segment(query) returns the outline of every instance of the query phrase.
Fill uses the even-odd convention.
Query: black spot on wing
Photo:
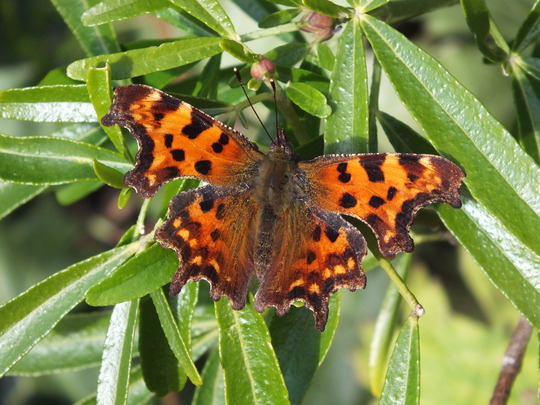
[[[332,243],[334,243],[337,239],[339,236],[339,232],[332,228],[328,227],[325,231],[325,234]]]
[[[387,200],[391,201],[394,197],[397,191],[396,187],[390,186],[387,192]]]
[[[211,166],[211,161],[207,160],[202,160],[195,162],[194,166],[196,171],[201,174],[203,175],[207,175],[210,173],[212,165]]]
[[[366,172],[369,180],[372,182],[384,182],[385,178],[384,174],[381,168],[381,166],[385,159],[380,160],[376,160],[362,159],[362,157],[359,161],[362,166]]]
[[[220,142],[216,142],[211,145],[212,150],[216,153],[221,153],[223,150],[223,144],[219,143]]]
[[[385,204],[385,200],[377,196],[372,196],[369,201],[369,205],[374,208],[377,208]]]
[[[173,149],[175,150],[171,150],[171,154],[172,158],[176,161],[181,162],[185,160],[185,154],[184,150],[180,149]]]
[[[349,193],[345,192],[342,196],[339,201],[339,205],[344,208],[351,208],[356,206],[357,204],[357,199]]]
[[[171,134],[165,134],[164,139],[164,143],[166,148],[171,148],[174,136]]]
[[[209,200],[204,200],[199,203],[201,209],[203,213],[210,211],[213,208],[214,204],[214,200],[212,199],[207,199]]]
[[[321,238],[321,227],[318,225],[317,225],[313,232],[312,237],[313,240],[317,242],[319,242]]]
[[[310,265],[315,259],[316,261],[316,255],[313,251],[309,251],[307,254],[306,260],[308,265]]]
[[[192,119],[191,123],[182,128],[182,133],[190,139],[195,139],[203,132],[207,129],[211,127],[212,124],[202,119],[198,116],[192,111],[191,118]]]

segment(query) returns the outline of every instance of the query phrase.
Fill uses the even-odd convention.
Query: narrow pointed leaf
[[[523,23],[519,29],[515,39],[512,45],[512,49],[517,53],[521,53],[538,38],[538,35],[540,35],[540,1],[537,0],[533,6],[526,19]]]
[[[150,294],[164,332],[165,332],[169,346],[180,363],[187,376],[193,384],[200,385],[202,382],[201,378],[195,366],[191,357],[191,354],[178,329],[178,326],[171,311],[171,309],[167,301],[161,288]]]
[[[166,0],[111,0],[103,1],[88,9],[82,16],[82,23],[86,26],[92,26],[99,25],[115,21],[119,21],[154,12],[170,7],[170,2]]]
[[[95,180],[96,176],[93,169],[93,159],[97,159],[104,164],[123,172],[128,171],[132,166],[115,152],[89,144],[60,138],[40,137],[12,137],[0,134],[0,179],[12,182],[37,185],[47,185],[67,183],[83,180]]]
[[[95,159],[93,159],[93,168],[95,173],[99,180],[106,184],[110,186],[118,189],[122,189],[126,187],[123,181],[124,175],[123,173],[117,170],[102,163]]]
[[[335,66],[346,66],[347,68],[334,69],[330,78],[330,88],[329,103],[334,113],[325,120],[325,153],[364,153],[368,151],[368,83],[362,32],[357,19],[353,19],[347,23],[339,40]]]
[[[101,118],[108,113],[112,101],[110,75],[110,66],[108,65],[103,68],[90,68],[88,71],[87,83],[86,84],[90,100],[96,112],[98,122],[101,123]],[[115,126],[110,127],[102,125],[101,126],[119,153],[123,155],[126,153],[126,147],[123,135],[119,127]]]
[[[540,165],[540,85],[538,81],[529,77],[518,68],[513,71],[512,78],[512,86],[516,110],[519,135],[519,141],[522,146],[534,159]]]
[[[304,6],[311,10],[324,15],[336,18],[342,18],[350,15],[352,11],[344,7],[338,5],[328,0],[302,0]]]
[[[105,342],[102,361],[98,380],[97,399],[97,404],[118,405],[125,404],[127,398],[135,332],[136,323],[138,312],[138,300],[117,304],[112,313],[110,323]]]
[[[203,23],[207,26],[223,36],[233,39],[239,39],[236,33],[232,22],[221,5],[217,0],[170,0],[171,3],[181,8]]]
[[[97,122],[97,117],[95,111],[90,101],[86,87],[83,85],[55,85],[49,86],[32,87],[19,89],[12,89],[0,91],[0,117],[4,118],[40,122]]]
[[[24,357],[9,371],[7,375],[27,375],[36,376],[55,373],[72,371],[97,366],[101,363],[104,342],[111,315],[111,311],[100,311],[88,313],[70,314],[63,318],[52,330],[49,334],[33,347],[28,354]]]
[[[223,368],[227,403],[232,404],[242,404],[276,405],[289,403],[286,386],[275,354],[271,344],[270,335],[262,316],[256,312],[249,303],[244,309],[236,311],[231,308],[229,300],[222,299],[214,304],[218,321],[220,335],[219,344],[221,363]]]
[[[211,354],[204,367],[202,374],[203,384],[196,388],[195,394],[192,403],[194,405],[226,405],[223,375],[223,371],[221,367],[219,355],[219,350],[216,348]]]
[[[47,189],[47,186],[37,185],[39,186],[22,184],[17,184],[1,181],[0,182],[0,219],[5,217],[18,207],[24,204]]]
[[[107,306],[142,297],[159,288],[170,281],[178,266],[178,260],[174,252],[169,249],[162,249],[158,243],[153,245],[139,253],[121,266],[109,277],[93,287],[87,294],[86,300],[90,305],[97,306]]]
[[[86,0],[53,0],[51,1],[77,39],[88,56],[117,52],[120,50],[114,31],[110,25],[103,25],[99,27],[85,27],[81,22],[81,17],[88,8],[90,3]]]
[[[303,83],[292,83],[286,88],[286,93],[292,102],[305,111],[310,114],[320,118],[328,117],[332,111],[331,107],[327,103],[326,97],[320,92],[310,85]]]
[[[140,360],[145,383],[149,390],[159,396],[163,396],[169,392],[176,392],[182,390],[187,379],[186,375],[181,368],[178,361],[169,345],[152,300],[148,299],[141,299],[139,327],[139,346]]]
[[[388,355],[390,351],[391,342],[394,335],[395,323],[401,301],[401,296],[394,283],[389,283],[381,308],[377,317],[370,348],[369,363],[369,379],[371,392],[375,397],[380,397],[382,392],[387,364]],[[413,255],[409,254],[403,256],[396,266],[396,270],[402,279],[406,281],[406,274],[412,260]]]
[[[339,313],[341,294],[337,293],[331,296],[329,303],[329,318],[324,332],[320,333],[314,328],[313,312],[305,308],[297,308],[292,306],[289,312],[284,317],[274,316],[270,324],[271,338],[289,394],[289,398],[292,405],[300,404],[309,387],[313,377],[326,356],[334,338],[339,321]]]
[[[148,389],[143,378],[141,366],[137,366],[132,369],[130,376],[130,381],[127,401],[127,405],[144,405],[149,403],[149,401],[155,396]],[[97,405],[96,393],[75,403],[75,405]]]
[[[138,245],[134,244],[116,248],[71,266],[62,271],[56,273],[0,307],[0,346],[6,349],[0,360],[0,375],[4,374],[41,339],[76,305],[83,300],[86,293],[90,287],[108,275],[135,252]]]
[[[510,232],[533,251],[540,252],[540,233],[531,233],[528,229],[540,229],[540,195],[535,191],[540,189],[540,170],[531,157],[526,154],[501,124],[492,117],[482,104],[433,59],[389,26],[369,16],[364,16],[364,29],[378,59],[402,101],[424,130],[431,143],[442,153],[460,164],[467,174],[465,182],[474,197],[506,226]]]
[[[87,70],[91,67],[98,67],[108,62],[111,67],[111,80],[117,80],[126,79],[154,72],[170,69],[181,66],[207,58],[221,52],[220,43],[223,38],[211,37],[202,37],[198,38],[186,38],[150,47],[88,58],[73,62],[67,68],[67,75],[76,80],[86,81],[87,77]]]
[[[508,58],[507,45],[498,41],[498,36],[491,32],[497,28],[492,27],[493,22],[490,15],[484,0],[460,0],[463,7],[468,25],[475,36],[480,51],[490,60],[494,62],[503,62]]]
[[[418,325],[418,318],[411,316],[404,324],[398,336],[394,350],[391,357],[382,394],[379,405],[394,405],[405,404],[410,405],[419,404],[420,390],[420,355]]]

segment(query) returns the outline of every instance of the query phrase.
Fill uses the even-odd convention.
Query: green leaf
[[[368,83],[362,32],[358,20],[354,19],[348,22],[339,40],[335,65],[348,67],[333,70],[330,79],[330,88],[329,103],[332,108],[333,112],[325,121],[325,153],[364,153],[368,151],[369,134],[368,95]]]
[[[319,91],[307,84],[303,83],[290,83],[285,92],[292,102],[302,109],[310,114],[320,118],[324,118],[328,116],[332,113],[332,109],[327,103],[326,97]]]
[[[103,306],[112,305],[142,297],[159,288],[170,281],[178,266],[178,260],[173,250],[169,249],[163,249],[159,244],[155,243],[132,258],[121,266],[109,277],[103,280],[98,284],[91,288],[86,297],[87,303],[93,306]]]
[[[112,187],[120,189],[124,189],[126,187],[123,181],[124,174],[115,169],[101,163],[97,160],[93,158],[93,168],[96,175],[102,182]]]
[[[102,187],[103,183],[99,180],[91,180],[87,181],[81,181],[74,183],[66,184],[56,187],[55,192],[57,201],[63,205],[69,205],[74,203],[78,201]]]
[[[468,26],[475,36],[479,49],[490,61],[497,62],[505,62],[508,58],[508,47],[499,36],[498,32],[491,18],[484,0],[461,0]]]
[[[143,378],[142,371],[140,366],[136,366],[131,370],[129,389],[127,400],[127,405],[143,405],[148,403],[154,396],[148,389]],[[97,405],[96,395],[95,395],[83,399],[75,403],[75,405]]]
[[[179,294],[174,297],[169,298],[169,301],[176,323],[182,327],[179,330],[188,350],[192,350],[191,334],[192,328],[192,323],[198,299],[199,288],[198,283],[192,282],[185,285],[182,289]]]
[[[29,375],[34,376],[78,370],[99,365],[102,358],[103,345],[111,315],[110,311],[102,311],[98,312],[73,314],[68,315],[58,322],[49,334],[35,345],[29,353],[25,356],[9,371],[7,375]]]
[[[171,349],[162,327],[152,300],[146,299],[141,300],[139,327],[139,349],[141,365],[145,383],[149,390],[155,393],[159,396],[163,396],[169,392],[174,392],[181,391],[186,381],[186,375],[180,367],[177,359]]]
[[[103,355],[98,381],[97,396],[97,402],[101,404],[117,404],[121,405],[126,403],[128,391],[132,355],[135,332],[135,328],[138,312],[138,300],[137,300],[116,305],[113,310],[104,346]]]
[[[183,10],[175,8],[168,8],[155,12],[156,17],[178,28],[191,35],[200,37],[207,36],[214,36],[215,34],[212,30]]]
[[[286,9],[278,11],[268,15],[259,22],[258,25],[261,28],[269,28],[277,26],[291,22],[295,18],[302,12],[302,9],[296,8],[291,9]]]
[[[38,186],[22,184],[17,184],[0,181],[0,219],[4,218],[14,210],[27,202],[47,189],[47,186]]]
[[[521,145],[534,159],[540,165],[540,85],[538,81],[529,77],[518,68],[512,70],[512,86],[517,115],[518,131],[519,136],[518,138]]]
[[[223,298],[214,304],[220,332],[219,347],[221,362],[223,368],[227,403],[234,404],[262,404],[276,405],[289,403],[286,386],[275,354],[271,344],[270,335],[262,316],[255,311],[250,303],[244,309],[236,311],[231,308],[229,300]]]
[[[432,11],[459,4],[459,0],[406,0],[404,1],[390,1],[386,4],[373,10],[370,14],[384,20],[389,24],[393,24],[397,22],[407,20],[417,16],[423,15]]]
[[[161,288],[158,289],[150,294],[164,332],[167,338],[168,343],[175,356],[178,360],[184,371],[193,384],[198,385],[202,384],[201,378],[192,360],[190,351],[188,349],[179,331],[178,326],[171,311],[171,309],[167,301]]]
[[[531,9],[527,17],[519,29],[515,39],[512,44],[512,50],[516,53],[522,53],[525,49],[536,41],[540,32],[540,1],[537,0]]]
[[[313,312],[304,307],[298,308],[292,305],[289,312],[284,317],[274,316],[271,321],[270,326],[271,340],[282,371],[289,394],[290,404],[300,404],[310,384],[315,373],[323,361],[331,346],[339,322],[340,292],[331,296],[329,303],[329,318],[324,332],[320,333],[314,327]]]
[[[332,71],[335,65],[335,56],[330,48],[326,44],[321,42],[317,46],[317,52],[318,58],[322,67],[330,71]]]
[[[537,309],[540,304],[540,294],[538,290],[538,283],[537,270],[540,265],[540,257],[522,244],[508,229],[481,204],[473,200],[468,192],[464,191],[462,197],[463,205],[461,209],[457,210],[445,205],[440,205],[437,209],[439,215],[445,224],[479,264],[493,282],[536,327],[540,326],[540,315]],[[433,147],[424,139],[410,128],[389,116],[381,113],[380,122],[388,135],[392,131],[396,136],[389,136],[395,149],[402,152],[429,153],[434,153]],[[396,144],[397,134],[402,138]]]
[[[0,117],[10,119],[41,122],[97,122],[97,117],[95,111],[91,103],[85,85],[54,85],[52,86],[44,86],[19,89],[12,89],[0,91]]]
[[[154,12],[170,7],[171,3],[166,0],[107,0],[101,2],[90,8],[82,15],[81,21],[86,26],[92,26],[99,25],[115,21],[119,21]],[[102,52],[106,54],[111,52]]]
[[[335,18],[343,18],[350,17],[352,11],[344,7],[338,5],[328,0],[302,0],[304,6],[311,10],[323,15],[329,16]]]
[[[101,124],[101,118],[109,112],[109,108],[112,102],[110,75],[110,66],[108,65],[103,68],[88,68],[87,87],[89,96],[98,118],[98,122]],[[115,126],[109,127],[102,125],[101,126],[115,147],[121,154],[125,155],[127,151],[124,138],[119,126]]]
[[[56,273],[0,307],[0,346],[6,349],[4,353],[0,358],[0,375],[3,375],[58,323],[73,307],[83,300],[85,295],[89,288],[108,275],[135,252],[138,247],[137,243],[116,248],[73,265],[60,272]]]
[[[398,336],[394,350],[391,357],[382,394],[379,405],[415,404],[419,404],[420,390],[420,355],[418,325],[418,317],[410,316],[408,320],[403,326]]]
[[[203,369],[202,374],[203,384],[196,388],[192,403],[192,405],[222,405],[226,404],[225,397],[225,392],[223,375],[223,371],[220,364],[219,351],[216,347],[212,352]]]
[[[503,224],[524,246],[537,254],[540,250],[540,234],[530,233],[530,229],[540,229],[540,198],[536,190],[540,190],[540,170],[534,162],[519,146],[514,139],[499,122],[495,120],[478,100],[464,88],[436,61],[387,25],[366,15],[364,29],[377,57],[403,103],[424,130],[430,141],[440,152],[458,162],[467,174],[465,181],[473,196]]]
[[[120,47],[116,39],[115,33],[110,25],[103,25],[99,27],[86,27],[81,24],[81,17],[87,9],[89,5],[88,0],[53,0],[51,1],[77,39],[88,56],[116,52],[120,51]]]
[[[387,360],[394,331],[396,319],[401,301],[401,296],[394,283],[390,283],[388,287],[380,310],[377,319],[370,346],[369,365],[369,376],[370,388],[373,395],[377,397],[381,396],[387,364]],[[406,281],[406,276],[413,257],[413,254],[404,254],[395,267],[397,272],[402,279]]]
[[[187,12],[213,30],[225,37],[235,40],[239,40],[239,37],[235,30],[231,20],[221,5],[217,0],[170,0],[170,2]]]
[[[226,52],[240,61],[245,63],[250,64],[254,63],[258,61],[258,56],[251,52],[251,51],[248,47],[239,42],[225,39],[220,43],[221,48]]]
[[[97,159],[104,164],[126,173],[132,167],[121,156],[112,151],[89,144],[65,139],[45,137],[12,137],[0,134],[0,179],[11,182],[38,185],[47,185],[67,183],[83,180],[97,179],[93,169],[93,159]]]
[[[360,2],[365,4],[362,7],[363,12],[367,13],[380,7],[390,2],[392,0],[372,0],[364,1],[360,0]]]
[[[127,79],[158,71],[170,69],[181,66],[207,58],[221,52],[220,43],[223,38],[209,37],[185,38],[171,42],[164,43],[159,46],[155,46],[88,58],[73,62],[67,68],[68,76],[76,80],[86,81],[87,77],[87,70],[92,67],[99,67],[107,63],[111,65],[111,80]]]

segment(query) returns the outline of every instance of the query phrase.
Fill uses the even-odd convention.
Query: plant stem
[[[387,274],[390,279],[397,289],[403,298],[411,309],[411,315],[417,317],[424,315],[425,311],[422,305],[418,302],[416,298],[408,288],[389,260],[385,258],[379,259],[379,264]]]

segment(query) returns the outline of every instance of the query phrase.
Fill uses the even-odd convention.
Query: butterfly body
[[[324,330],[328,314],[328,301],[331,294],[343,287],[353,290],[365,287],[366,279],[360,264],[367,251],[366,242],[360,232],[339,214],[345,214],[362,220],[375,232],[382,254],[393,255],[400,251],[410,251],[414,248],[408,230],[416,210],[432,202],[443,202],[460,207],[459,187],[465,174],[455,164],[439,156],[404,154],[372,154],[324,155],[309,161],[299,161],[283,131],[279,131],[277,138],[266,155],[241,134],[191,106],[160,91],[142,84],[116,87],[114,103],[102,121],[104,125],[120,125],[128,128],[137,139],[140,147],[135,168],[126,174],[125,181],[144,197],[151,197],[163,183],[178,177],[190,177],[208,182],[205,186],[180,193],[171,200],[167,221],[156,231],[155,238],[162,246],[175,249],[180,259],[180,266],[171,283],[171,294],[177,294],[187,281],[205,279],[211,284],[211,299],[218,300],[224,295],[231,299],[234,310],[244,307],[250,278],[253,274],[261,281],[253,305],[261,313],[266,307],[275,307],[279,315],[285,314],[294,301],[302,301],[314,312],[316,329]]]

